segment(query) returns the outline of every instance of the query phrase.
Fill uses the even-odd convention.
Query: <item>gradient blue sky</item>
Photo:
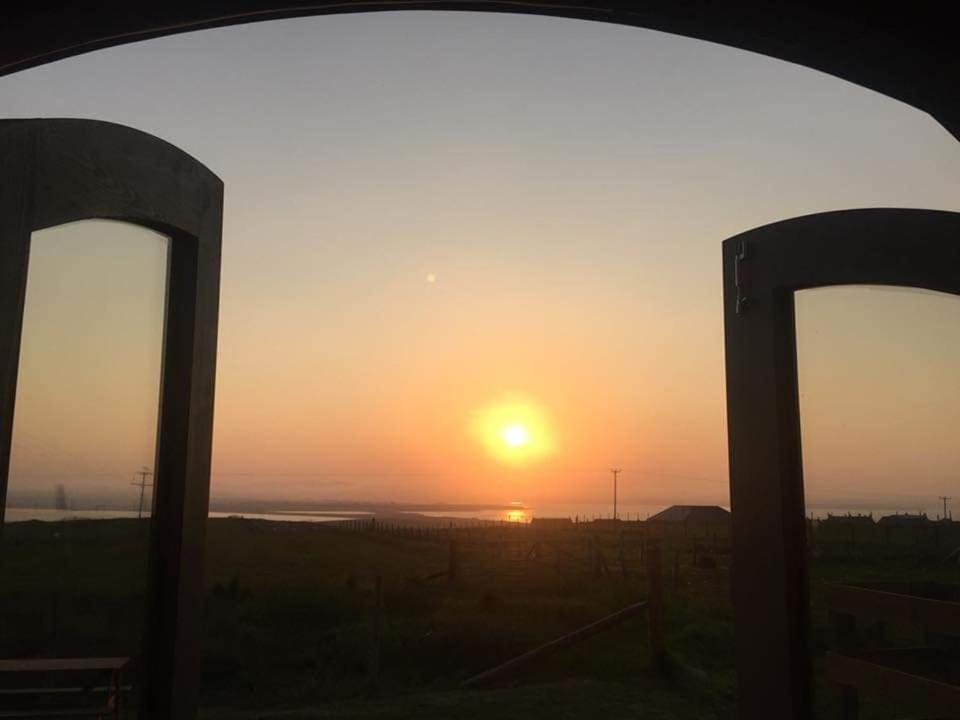
[[[579,501],[606,494],[606,467],[622,465],[625,498],[723,501],[727,493],[719,243],[731,234],[784,217],[846,207],[894,206],[960,209],[960,145],[929,117],[898,102],[820,73],[738,50],[649,31],[577,21],[504,15],[409,12],[288,20],[181,35],[92,53],[0,79],[0,111],[4,117],[74,116],[119,121],[165,138],[208,164],[226,183],[221,329],[214,465],[214,495],[471,500]],[[934,436],[921,430],[955,418],[957,347],[941,340],[960,311],[936,298],[880,319],[889,297],[861,291],[827,291],[800,306],[809,491],[833,498],[870,493],[913,503],[955,488],[956,424]],[[521,395],[548,415],[557,450],[550,459],[518,470],[487,456],[469,431],[474,413],[508,395]],[[125,476],[140,467],[131,455],[42,421],[64,390],[36,375],[40,392],[16,434],[63,446],[72,464]],[[911,387],[892,364],[867,382],[852,383],[840,370],[890,344],[906,347]],[[138,372],[145,408],[156,397],[146,350],[140,361],[117,360],[117,373]],[[149,325],[115,322],[115,340],[157,347]],[[40,459],[21,448],[12,490],[29,487]],[[144,448],[153,440],[150,412],[100,421],[142,428]],[[927,402],[884,404],[879,398],[897,375],[904,393]],[[895,411],[913,432],[899,435],[876,419]],[[117,479],[86,480],[76,488],[108,489]],[[86,402],[110,404],[103,392]],[[158,272],[146,259],[141,273]],[[72,312],[93,312],[81,301]]]

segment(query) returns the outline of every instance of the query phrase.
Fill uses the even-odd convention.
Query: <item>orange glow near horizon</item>
[[[960,210],[960,145],[925,113],[820,72],[723,46],[657,33],[581,21],[465,13],[383,13],[246,25],[161,38],[88,54],[0,79],[0,102],[11,117],[108,117],[162,138],[208,164],[226,183],[211,490],[215,501],[456,503],[495,507],[499,517],[597,514],[612,500],[610,468],[620,466],[619,504],[726,504],[729,485],[720,245],[723,239],[776,220],[846,207],[916,207]],[[53,503],[60,482],[80,507],[138,506],[132,475],[154,462],[166,298],[167,246],[155,233],[103,220],[41,230],[31,245],[7,497],[25,505]],[[864,499],[881,495],[889,508],[940,507],[936,496],[957,494],[960,307],[937,297],[846,288],[796,294],[805,493],[825,507],[872,507]]]
[[[505,518],[509,522],[524,523],[528,521],[528,519],[526,511],[521,509],[514,509],[506,511]]]
[[[489,404],[478,412],[474,420],[474,432],[489,454],[501,462],[514,465],[523,465],[548,458],[556,451],[553,433],[546,411],[535,401],[519,396],[509,396]]]

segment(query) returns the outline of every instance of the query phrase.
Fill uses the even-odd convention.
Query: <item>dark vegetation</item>
[[[601,717],[727,718],[734,716],[733,623],[728,594],[729,558],[721,540],[663,539],[662,548],[669,664],[662,674],[651,667],[645,616],[633,618],[488,689],[464,691],[459,686],[469,677],[647,596],[642,524],[586,523],[539,534],[531,527],[458,528],[451,532],[456,538],[456,579],[448,580],[451,530],[414,527],[398,529],[226,519],[209,521],[203,648],[203,718],[562,718]],[[0,555],[0,653],[3,657],[136,655],[141,627],[147,522],[116,520],[13,524],[5,528]],[[944,563],[942,551],[887,553],[846,550],[841,543],[829,552],[818,552],[812,566],[814,641],[818,655],[830,644],[829,626],[820,591],[824,583],[914,578],[958,581],[958,568]],[[384,608],[378,677],[369,674],[374,643],[375,577],[382,577]],[[883,704],[866,702],[863,717],[890,717]],[[830,691],[820,682],[822,707],[829,707]],[[137,683],[135,664],[127,679]]]

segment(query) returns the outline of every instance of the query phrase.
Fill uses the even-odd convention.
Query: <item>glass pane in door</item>
[[[887,663],[903,671],[953,682],[960,679],[956,638],[951,640],[927,622],[897,622],[870,609],[877,592],[893,592],[909,598],[933,598],[960,603],[960,567],[955,556],[960,544],[960,523],[952,520],[960,505],[960,297],[912,289],[853,286],[802,291],[796,294],[798,362],[806,509],[808,517],[814,664],[820,717],[842,717],[843,704],[857,703],[861,719],[923,716],[914,702],[898,698],[895,693],[861,693],[856,697],[835,682],[824,653],[831,651]],[[940,652],[952,644],[955,652]]]
[[[9,486],[0,568],[4,592],[0,596],[0,658],[65,658],[131,657],[123,682],[134,685],[141,638],[154,457],[156,442],[169,239],[153,230],[121,222],[93,220],[62,225],[32,234],[16,401]],[[90,677],[96,687],[106,684],[104,678]]]

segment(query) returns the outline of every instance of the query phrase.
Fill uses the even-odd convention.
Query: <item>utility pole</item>
[[[613,476],[613,519],[616,520],[617,518],[617,482],[618,476],[622,471],[622,469],[617,468],[615,469],[610,469]]]
[[[152,483],[147,483],[145,478],[149,475],[153,475],[153,473],[144,466],[139,472],[134,475],[140,475],[140,481],[131,483],[131,485],[140,487],[140,493],[138,513],[138,520],[142,519],[142,514],[144,494],[144,489],[147,487],[153,487]]]
[[[947,520],[948,517],[947,512],[947,507],[948,501],[952,500],[952,498],[947,496],[939,496],[943,503],[943,520]]]

